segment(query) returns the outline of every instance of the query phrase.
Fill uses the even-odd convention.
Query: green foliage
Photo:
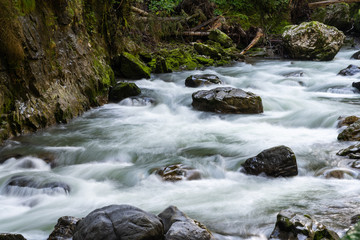
[[[16,8],[18,9],[21,14],[27,14],[35,10],[36,5],[36,1],[34,0],[13,0],[14,3]]]
[[[162,15],[167,15],[171,14],[174,10],[174,8],[182,1],[180,0],[151,0],[149,4],[149,10],[157,14],[157,15],[161,14]]]

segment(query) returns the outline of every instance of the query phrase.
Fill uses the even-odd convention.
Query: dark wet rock
[[[352,216],[350,220],[351,224],[358,224],[356,223],[360,222],[360,214],[355,214],[357,215]]]
[[[155,99],[147,97],[130,97],[125,99],[124,99],[118,103],[121,105],[130,106],[144,106],[153,105],[155,103]]]
[[[358,120],[350,125],[339,134],[337,138],[340,141],[360,141],[360,120]]]
[[[118,102],[128,97],[135,96],[139,95],[141,92],[140,88],[134,83],[124,82],[120,82],[122,83],[119,83],[112,88],[109,94],[109,101],[112,102]]]
[[[194,49],[201,55],[203,55],[211,57],[213,59],[221,59],[221,55],[218,50],[211,46],[206,44],[200,43],[195,43],[194,45]]]
[[[350,116],[346,117],[339,117],[338,120],[339,121],[337,125],[338,128],[345,127],[343,126],[348,126],[359,120],[360,118],[356,116]]]
[[[360,73],[360,67],[350,64],[352,65],[350,65],[346,68],[341,70],[338,74],[338,75],[345,76],[352,76],[356,74]]]
[[[360,169],[360,160],[355,160],[355,162],[354,160],[351,164],[351,167],[356,169]],[[358,156],[359,158],[360,159],[360,156]]]
[[[168,65],[168,64],[165,58],[161,56],[158,56],[156,59],[155,73],[171,73],[172,71]]]
[[[15,153],[13,154],[5,154],[1,156],[0,157],[0,164],[4,163],[5,161],[11,158],[19,158],[23,157],[23,155]]]
[[[215,112],[220,113],[242,113],[246,114],[263,113],[263,108],[262,101],[260,97],[250,92],[246,92],[240,89],[233,88],[229,87],[220,87],[210,90],[203,90],[193,93],[192,96],[193,101],[192,105],[195,109],[203,111]]]
[[[65,240],[72,239],[73,236],[75,232],[77,222],[81,219],[79,218],[78,218],[70,216],[64,216],[60,218],[59,218],[57,223],[55,226],[53,231],[50,235],[48,239],[49,240]]]
[[[310,22],[305,22],[298,25],[292,25],[287,27],[282,35],[284,43],[284,46],[288,53],[290,57],[295,59],[328,61],[333,59],[343,44],[345,36],[343,33],[334,27],[326,25],[315,21]]]
[[[360,159],[360,144],[355,144],[357,145],[348,146],[350,147],[340,150],[337,154],[337,155],[342,156],[347,156],[352,159]]]
[[[38,176],[25,176],[17,175],[11,177],[7,182],[4,187],[2,191],[3,193],[11,195],[16,195],[25,196],[37,194],[47,194],[51,195],[56,194],[68,194],[71,190],[69,185],[65,183],[58,181],[54,181]]]
[[[273,240],[277,239],[282,240],[290,240],[288,239],[296,240],[300,240],[304,239],[309,240],[316,240],[321,239],[336,240],[340,238],[334,231],[330,230],[325,226],[314,219],[308,215],[304,215],[296,214],[290,211],[284,210],[277,215],[277,219],[275,227],[271,234],[269,239]]]
[[[211,74],[203,74],[199,75],[192,75],[185,79],[185,86],[194,88],[206,85],[218,84],[222,84],[222,82],[217,75]]]
[[[360,91],[360,82],[353,82],[352,84],[352,88],[353,87]]]
[[[198,170],[188,167],[184,166],[181,164],[177,164],[175,165],[171,165],[160,169],[156,171],[156,174],[160,176],[164,181],[171,181],[190,180],[196,180],[201,179],[201,172]]]
[[[360,51],[358,51],[352,55],[351,58],[351,59],[355,59],[359,60],[360,58]]]
[[[164,230],[163,225],[159,217],[157,216],[130,205],[110,205],[93,211],[77,224],[76,231],[72,240],[96,240],[100,239],[115,240],[119,239],[124,240],[159,240],[164,239]]]
[[[223,47],[228,48],[232,46],[233,44],[233,42],[231,38],[227,35],[221,31],[217,29],[215,30],[210,31],[209,37],[208,38],[213,41],[216,42],[220,43]]]
[[[213,239],[211,233],[200,223],[190,218],[176,207],[174,206],[170,206],[158,215],[161,219],[164,225],[165,235],[165,240],[209,240]]]
[[[12,234],[4,233],[0,233],[0,240],[27,240],[20,234]]]
[[[122,76],[126,78],[133,79],[150,78],[150,72],[151,72],[150,68],[145,65],[142,61],[133,55],[129,53],[125,52],[124,51],[121,55],[113,59],[113,66],[115,73]]]
[[[243,165],[242,163],[243,170],[245,173],[253,175],[258,175],[262,173],[266,174],[267,176],[276,177],[287,177],[296,176],[298,173],[296,158],[294,152],[289,148],[285,146],[277,146],[263,151],[256,156],[251,158],[247,159]]]

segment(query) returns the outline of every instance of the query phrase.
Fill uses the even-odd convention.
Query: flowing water
[[[130,204],[150,212],[157,214],[170,205],[174,205],[191,217],[206,225],[218,239],[266,239],[274,227],[277,213],[284,208],[298,213],[309,214],[342,235],[349,225],[350,217],[360,212],[360,175],[353,168],[350,175],[342,179],[326,179],[323,173],[331,169],[349,169],[349,161],[336,155],[337,151],[352,144],[337,142],[337,136],[340,130],[336,127],[338,117],[359,114],[360,96],[350,84],[358,78],[338,76],[337,72],[351,64],[357,64],[357,60],[349,60],[355,50],[344,49],[330,62],[261,60],[250,63],[238,63],[232,66],[167,74],[155,75],[149,80],[140,80],[135,82],[142,90],[142,95],[150,99],[134,101],[128,99],[117,104],[108,104],[90,111],[66,125],[60,125],[33,135],[25,136],[8,141],[0,150],[0,156],[8,159],[0,167],[0,232],[14,232],[23,234],[28,239],[46,239],[59,217],[67,215],[82,217],[97,208],[112,204]],[[265,113],[254,115],[232,115],[208,113],[196,111],[191,107],[191,94],[199,89],[185,88],[184,81],[190,74],[215,73],[229,86],[240,88],[262,96]],[[290,178],[273,178],[246,175],[240,172],[242,162],[263,150],[278,145],[286,145],[296,153],[300,175]],[[202,171],[202,179],[194,181],[164,182],[153,173],[155,169],[179,162]],[[44,182],[61,182],[69,185],[70,192],[60,187],[40,189],[6,186],[13,176],[29,176],[40,185]],[[53,159],[52,166],[41,159]]]

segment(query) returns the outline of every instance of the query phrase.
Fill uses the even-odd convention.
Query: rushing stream
[[[112,204],[130,204],[150,212],[158,214],[170,205],[174,205],[191,217],[200,221],[210,229],[218,239],[267,239],[274,227],[277,213],[284,208],[298,213],[309,214],[341,235],[350,224],[350,217],[360,212],[360,175],[352,168],[353,177],[348,176],[343,179],[326,179],[323,174],[328,170],[349,168],[347,160],[336,155],[339,150],[352,144],[336,141],[340,130],[336,127],[338,117],[359,114],[360,96],[350,84],[358,78],[338,76],[340,70],[357,61],[349,58],[356,51],[343,49],[333,61],[327,62],[262,60],[251,63],[238,63],[232,66],[159,75],[155,75],[149,80],[140,80],[135,82],[142,90],[142,94],[153,101],[133,101],[125,100],[117,104],[108,104],[90,111],[66,125],[60,125],[35,134],[10,140],[0,149],[0,157],[10,156],[0,167],[0,232],[22,233],[28,239],[47,239],[59,217],[67,215],[82,217],[97,208]],[[223,115],[195,111],[191,106],[191,94],[200,89],[186,88],[183,81],[190,75],[203,73],[217,74],[229,86],[235,87],[261,95],[265,113],[256,115]],[[300,175],[290,178],[273,178],[245,175],[239,171],[243,162],[263,150],[278,145],[286,145],[296,153]],[[195,181],[163,182],[154,173],[155,169],[177,163],[182,163],[200,170],[204,178]],[[49,192],[39,189],[27,190],[5,187],[10,177],[27,175],[39,181],[61,181],[71,186],[68,195],[62,188]],[[44,158],[53,158],[52,165],[45,163]]]

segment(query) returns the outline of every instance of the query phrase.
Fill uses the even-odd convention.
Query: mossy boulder
[[[126,78],[133,79],[150,78],[150,74],[151,72],[150,68],[143,63],[140,59],[129,53],[125,52],[123,52],[118,58],[114,60],[115,63],[114,67],[116,72],[121,73],[119,74]]]
[[[290,239],[297,240],[303,239],[310,240],[317,240],[322,239],[333,240],[337,240],[341,238],[337,235],[334,231],[330,230],[325,226],[314,219],[311,216],[307,215],[296,214],[292,212],[287,210],[283,210],[277,215],[277,219],[275,227],[269,238],[271,240],[286,240]]]
[[[215,112],[220,113],[242,113],[246,114],[263,113],[263,107],[261,98],[253,93],[244,91],[240,89],[228,87],[220,87],[210,90],[203,90],[196,92],[191,95],[193,100],[192,105],[195,109],[203,111]]]
[[[282,35],[284,43],[285,48],[290,57],[294,59],[307,60],[313,60],[328,61],[333,59],[340,49],[343,44],[344,39],[345,35],[335,27],[326,25],[322,23],[315,21],[310,22],[305,22],[298,25],[293,25],[286,27],[286,28]]]
[[[200,43],[195,43],[194,45],[194,49],[201,55],[203,55],[211,57],[211,58],[216,60],[221,59],[221,55],[215,48],[210,46],[206,44]]]
[[[227,35],[221,31],[217,29],[211,31],[209,37],[210,40],[220,43],[223,47],[228,48],[232,46],[233,46],[233,42],[231,38]]]
[[[0,240],[25,240],[27,239],[22,236],[24,235],[18,234],[2,233],[1,233],[0,236]]]
[[[360,141],[360,120],[357,121],[353,123],[345,129],[338,135],[337,139],[340,141]]]
[[[173,165],[167,166],[157,170],[156,173],[158,175],[165,181],[170,181],[172,182],[184,180],[196,180],[201,179],[201,172],[198,170],[185,166],[181,164],[177,164]]]
[[[139,95],[141,92],[140,88],[134,83],[125,82],[121,82],[112,88],[109,94],[109,101],[112,102],[118,102],[128,97],[135,96]]]
[[[345,31],[350,29],[352,25],[352,21],[350,12],[350,8],[349,4],[345,3],[335,3],[337,4],[332,4],[325,7],[316,8],[311,15],[311,19],[317,21],[321,22],[328,25],[333,26],[341,30]]]
[[[340,117],[338,118],[338,122],[337,127],[342,128],[340,127],[348,126],[359,120],[360,118],[356,116],[349,116],[347,117]]]
[[[341,239],[344,240],[356,240],[360,239],[360,224],[359,221],[356,225],[351,227],[349,231],[347,231],[346,235]],[[359,217],[358,215],[357,217]]]

